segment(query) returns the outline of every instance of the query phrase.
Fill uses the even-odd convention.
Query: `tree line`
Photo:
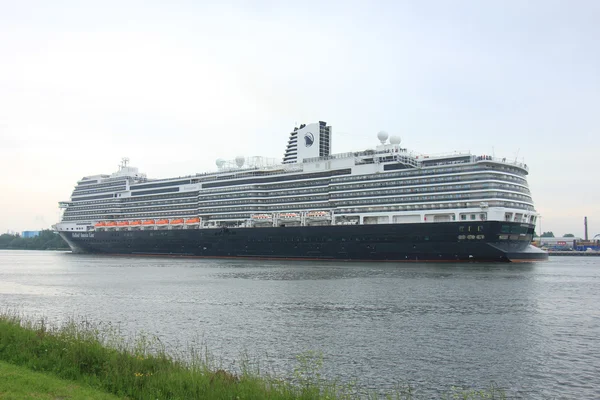
[[[70,249],[68,245],[58,234],[51,230],[42,230],[38,236],[30,238],[24,238],[17,234],[4,234],[0,235],[0,249],[11,249],[44,250],[65,250]]]

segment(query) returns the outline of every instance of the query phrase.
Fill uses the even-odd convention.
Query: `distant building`
[[[22,238],[31,238],[39,236],[41,231],[23,231],[21,235]]]
[[[552,251],[568,251],[572,250],[583,251],[587,251],[591,250],[596,251],[600,251],[600,235],[596,235],[592,241],[586,241],[579,237],[560,237],[556,238],[548,237],[536,237],[535,242],[538,247]]]
[[[563,250],[571,250],[576,247],[577,243],[581,241],[581,238],[577,237],[542,237],[538,239],[541,247],[546,247],[550,249]]]

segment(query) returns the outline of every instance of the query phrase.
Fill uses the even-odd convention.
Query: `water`
[[[30,316],[44,316],[57,323],[73,316],[117,324],[126,332],[147,332],[159,336],[169,347],[180,348],[186,343],[201,340],[226,368],[235,369],[244,352],[259,360],[263,367],[283,375],[292,373],[297,355],[312,350],[324,353],[324,375],[346,381],[357,378],[362,386],[386,390],[398,383],[409,383],[425,393],[448,390],[452,385],[481,388],[495,382],[512,396],[526,398],[600,398],[600,257],[558,257],[537,264],[387,264],[232,261],[138,257],[99,257],[56,252],[0,251],[0,307],[16,309]]]

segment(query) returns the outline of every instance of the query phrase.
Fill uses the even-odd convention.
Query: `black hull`
[[[534,227],[528,224],[508,223],[494,221],[476,222],[401,224],[321,226],[252,228],[186,229],[85,232],[59,232],[76,253],[138,255],[152,255],[218,258],[237,258],[306,260],[403,261],[469,261],[492,262],[539,261],[548,259],[548,254],[530,245]]]

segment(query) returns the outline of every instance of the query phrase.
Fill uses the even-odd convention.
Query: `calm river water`
[[[258,360],[264,368],[284,377],[294,369],[296,356],[314,350],[324,355],[323,374],[346,382],[357,378],[363,386],[378,389],[392,388],[396,383],[409,383],[424,393],[447,390],[453,385],[481,388],[495,382],[512,396],[523,398],[600,398],[600,257],[553,257],[548,262],[532,264],[410,264],[223,261],[189,259],[88,256],[57,252],[0,251],[0,307],[25,313],[29,317],[43,316],[56,323],[73,316],[118,325],[126,332],[147,332],[176,348],[200,339],[225,368],[235,369],[243,352]]]

